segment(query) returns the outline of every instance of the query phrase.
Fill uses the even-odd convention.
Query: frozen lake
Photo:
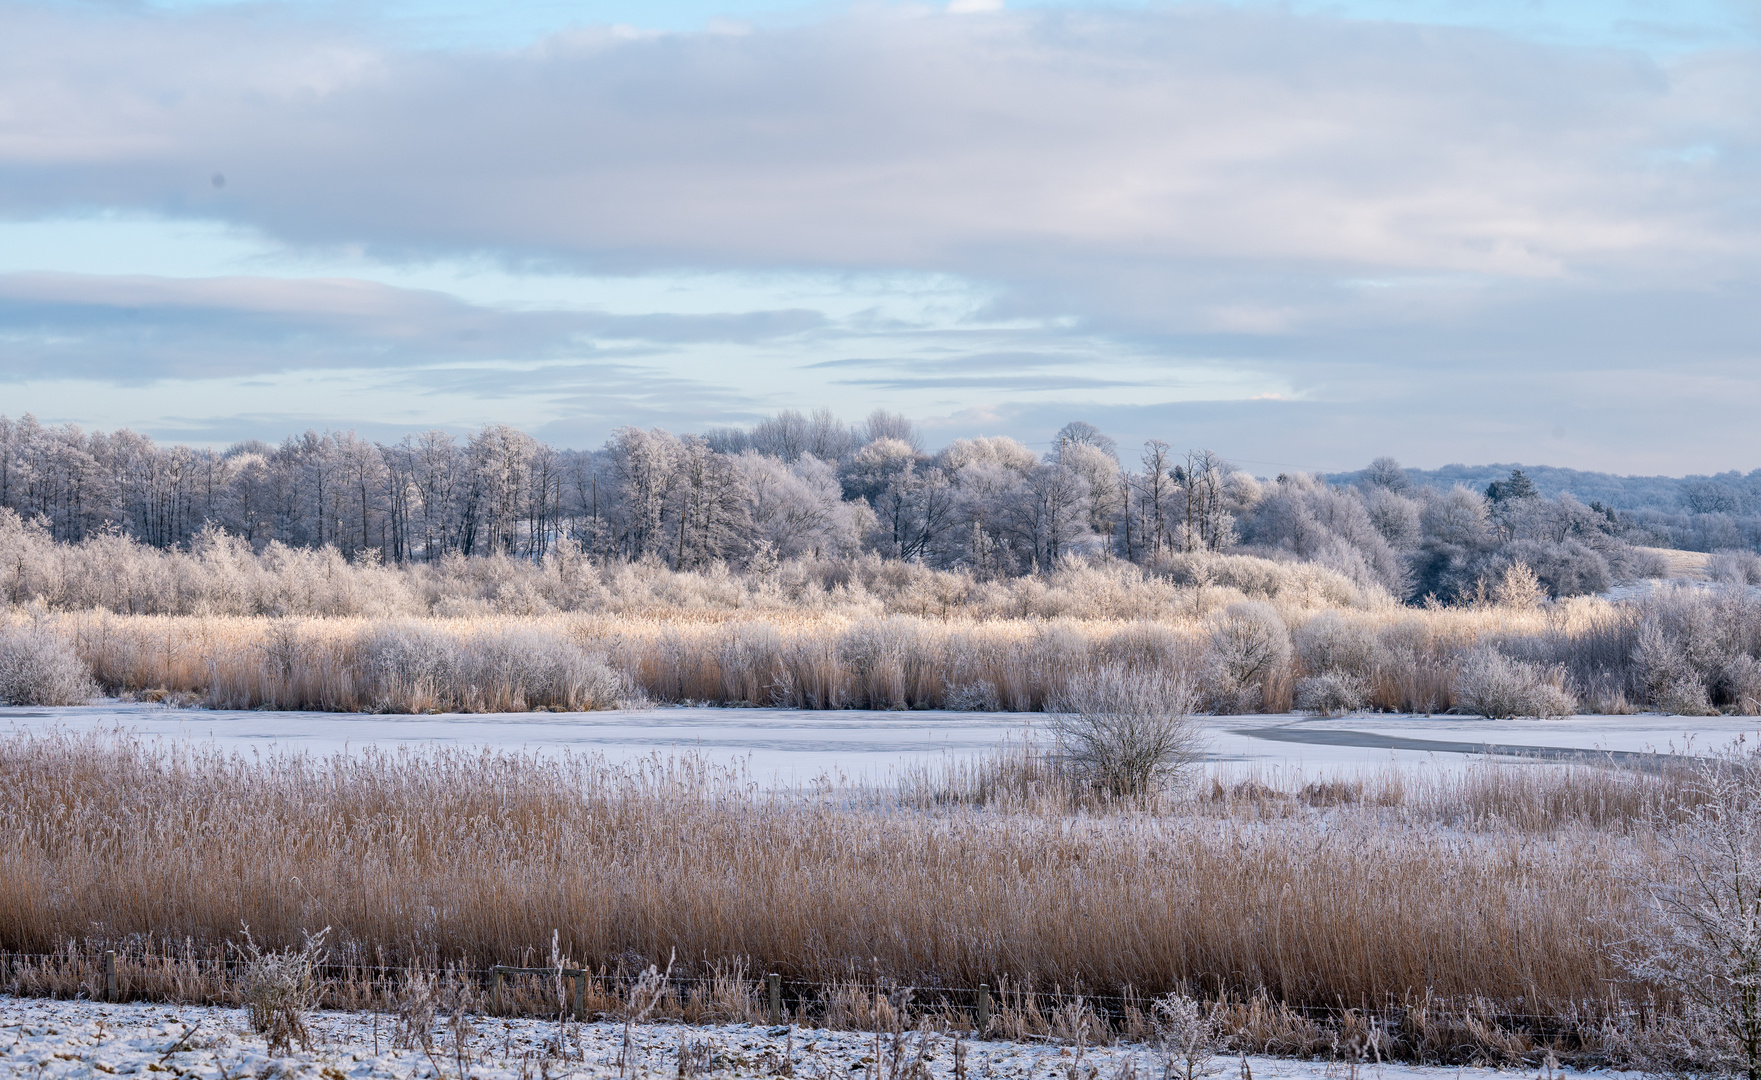
[[[114,702],[81,707],[39,708],[0,707],[0,732],[125,730],[146,736],[198,740],[237,750],[271,745],[325,755],[355,748],[429,744],[602,754],[612,762],[691,749],[723,762],[744,761],[754,779],[764,783],[806,782],[824,774],[877,780],[904,763],[980,754],[1032,728],[1040,716],[1014,713],[842,711],[814,712],[774,709],[666,708],[596,713],[464,714],[424,716],[178,709],[146,704]],[[1271,775],[1295,770],[1311,776],[1405,763],[1457,769],[1489,753],[1511,759],[1560,760],[1605,753],[1620,757],[1707,752],[1745,734],[1761,738],[1761,717],[1594,716],[1542,721],[1372,714],[1326,719],[1301,715],[1200,717],[1211,763]]]

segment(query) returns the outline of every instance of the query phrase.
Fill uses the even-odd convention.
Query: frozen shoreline
[[[670,707],[610,712],[408,715],[182,709],[142,703],[109,702],[90,706],[55,708],[0,707],[0,733],[59,730],[75,733],[121,729],[144,737],[189,740],[235,750],[276,748],[326,755],[368,747],[429,746],[599,754],[616,763],[691,750],[717,763],[740,766],[753,780],[765,785],[810,783],[823,776],[876,781],[907,765],[971,758],[1032,732],[1039,714],[926,711],[806,711],[770,708]],[[1207,763],[1228,771],[1315,775],[1372,770],[1396,764],[1458,770],[1490,753],[1506,761],[1553,761],[1605,755],[1705,754],[1742,736],[1761,737],[1761,718],[1641,715],[1493,721],[1474,717],[1365,714],[1328,718],[1302,714],[1197,717],[1207,741]]]

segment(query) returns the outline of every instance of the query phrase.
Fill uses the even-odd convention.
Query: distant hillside
[[[1432,470],[1408,468],[1404,471],[1414,486],[1446,490],[1458,484],[1483,492],[1490,482],[1507,478],[1513,469],[1522,469],[1543,496],[1551,497],[1567,491],[1585,503],[1597,501],[1619,510],[1651,510],[1669,513],[1696,513],[1761,514],[1761,468],[1745,475],[1734,470],[1714,476],[1626,476],[1541,465],[1504,464],[1471,465],[1453,464]],[[1328,481],[1338,484],[1356,484],[1365,470],[1328,475]]]

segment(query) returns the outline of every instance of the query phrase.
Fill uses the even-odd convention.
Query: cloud
[[[261,7],[176,14],[0,3],[0,216],[29,217],[107,209],[240,224],[297,248],[347,246],[387,260],[486,255],[525,270],[921,272],[981,283],[995,299],[971,323],[1015,327],[1031,379],[944,338],[946,368],[878,367],[862,384],[926,403],[966,389],[986,415],[1038,416],[1008,393],[1114,382],[1088,356],[1177,365],[1197,356],[1269,372],[1304,401],[1202,413],[1256,438],[1263,415],[1318,417],[1303,437],[1355,445],[1369,409],[1398,419],[1399,438],[1453,459],[1478,440],[1516,440],[1491,458],[1536,457],[1513,415],[1556,413],[1587,393],[1673,447],[1688,468],[1754,452],[1743,434],[1701,422],[1706,387],[1751,401],[1761,336],[1753,301],[1761,256],[1761,63],[1741,49],[1649,55],[1526,42],[1490,32],[1215,6],[1177,6],[1140,12],[998,11],[973,19],[948,8],[869,6],[831,19],[723,34],[570,31],[517,50],[398,50],[348,26]],[[810,310],[633,316],[493,308],[367,282],[254,279],[69,281],[19,275],[0,280],[0,355],[12,374],[73,367],[111,378],[204,377],[226,370],[501,361],[622,363],[631,352],[715,341],[799,348],[797,369],[830,358],[919,356],[918,328],[869,326],[858,349],[837,339],[856,330]],[[730,391],[730,415],[790,392],[780,385]],[[1578,444],[1581,455],[1628,452],[1614,431]],[[680,417],[714,414],[696,400]]]
[[[1234,264],[1317,265],[1552,279],[1601,265],[1639,273],[1652,261],[1747,259],[1757,227],[1742,192],[1753,166],[1698,160],[1661,164],[1657,153],[1754,138],[1758,77],[1746,57],[1665,65],[1633,56],[1543,48],[1482,33],[1213,8],[1134,14],[1030,13],[975,20],[880,10],[828,22],[740,35],[571,32],[528,50],[493,54],[380,52],[302,25],[250,28],[237,13],[93,21],[11,6],[0,19],[0,86],[8,100],[34,102],[0,134],[6,208],[26,214],[96,202],[239,219],[287,238],[421,250],[486,249],[606,265],[936,266],[982,276],[1056,260],[1155,276],[1156,262],[1202,259]]]
[[[612,356],[693,344],[767,342],[820,329],[827,321],[818,311],[791,310],[695,315],[621,315],[559,310],[511,311],[465,303],[440,292],[396,288],[369,281],[243,277],[193,279],[146,276],[0,273],[0,343],[12,378],[72,374],[134,382],[171,378],[206,378],[303,369],[428,367],[445,362],[534,361],[587,354]]]

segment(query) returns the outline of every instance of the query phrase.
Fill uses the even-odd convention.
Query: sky
[[[1145,438],[1216,450],[1256,472],[1353,469],[1384,453],[1416,466],[1503,461],[1673,476],[1761,465],[1761,0],[1382,0],[1113,3],[976,0],[804,4],[787,0],[320,0],[0,3],[0,413],[213,446],[325,427],[377,437],[506,421],[562,446],[595,447],[623,423],[686,432],[823,406],[854,420],[882,407],[917,419],[930,443],[1002,433],[1042,447],[1066,420],[1087,420],[1117,437],[1128,460]]]

